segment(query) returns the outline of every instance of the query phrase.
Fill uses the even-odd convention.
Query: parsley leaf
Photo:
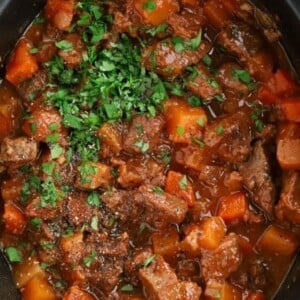
[[[143,263],[143,267],[147,268],[147,267],[151,265],[151,264],[154,260],[156,256],[155,254],[145,259]]]
[[[73,49],[73,44],[70,42],[66,40],[62,40],[60,41],[55,43],[55,46],[60,49],[66,52],[72,51]]]
[[[23,260],[21,252],[16,248],[14,247],[7,247],[5,250],[6,253],[10,262],[12,263],[17,262],[22,262]]]
[[[187,176],[185,175],[179,180],[178,184],[180,189],[182,190],[186,190],[188,186]]]
[[[94,191],[90,193],[87,199],[87,202],[90,206],[99,207],[101,202],[99,196],[97,192]]]
[[[147,0],[142,4],[142,8],[148,12],[148,13],[152,13],[156,8],[157,6],[155,2],[156,1],[151,0]]]
[[[134,287],[130,284],[126,284],[122,286],[121,289],[122,292],[133,292],[134,291]]]

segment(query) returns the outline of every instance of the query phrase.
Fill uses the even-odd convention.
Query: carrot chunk
[[[68,291],[64,294],[63,299],[64,300],[94,300],[95,298],[90,294],[86,292],[81,290],[80,288],[76,286],[73,286],[68,289]]]
[[[256,248],[262,251],[268,252],[270,254],[280,255],[284,256],[288,256],[293,255],[299,246],[299,241],[297,237],[293,233],[273,225],[270,225],[264,232],[257,242]]]
[[[74,0],[47,0],[47,3],[45,8],[46,18],[51,21],[54,26],[59,29],[64,31],[68,31],[70,27],[73,18],[75,5]]]
[[[26,226],[27,220],[25,216],[14,204],[10,203],[5,203],[4,207],[4,211],[3,218],[5,224],[5,228],[7,232],[13,234],[20,235],[23,233]]]
[[[222,218],[218,217],[211,217],[202,221],[201,225],[192,225],[187,229],[186,236],[181,245],[182,249],[192,255],[198,255],[201,253],[201,249],[207,249],[212,250],[218,247],[222,239],[226,233],[226,226]]]
[[[187,201],[188,206],[190,207],[194,206],[195,200],[195,196],[192,184],[191,183],[187,178],[186,175],[184,175],[178,172],[170,171],[169,171],[166,179],[165,186],[165,191],[170,194],[175,195]]]
[[[170,140],[175,143],[192,143],[194,140],[199,141],[199,137],[201,136],[203,129],[207,123],[207,118],[206,114],[202,108],[198,107],[192,107],[188,105],[182,100],[175,99],[171,99],[167,101],[165,108],[166,108],[165,112],[167,119],[167,131],[169,135]]]
[[[283,139],[278,141],[277,146],[277,158],[282,169],[287,170],[295,170],[300,169],[300,139],[292,139],[286,138],[288,139]]]
[[[221,198],[218,205],[217,215],[221,217],[222,217],[225,222],[242,221],[246,214],[248,210],[248,205],[246,197],[244,193],[240,192],[234,194],[226,196]]]
[[[104,164],[97,162],[98,163],[90,162],[85,162],[78,168],[79,172],[75,184],[77,188],[85,190],[91,190],[96,189],[100,187],[104,187],[103,188],[107,187],[111,184],[112,180],[111,169],[110,167]]]
[[[300,97],[295,97],[297,98],[289,98],[281,100],[279,104],[279,107],[281,111],[282,115],[284,119],[285,120],[293,122],[300,122]]]
[[[16,85],[21,82],[32,77],[34,73],[38,71],[38,65],[36,59],[29,51],[31,48],[31,46],[27,40],[23,38],[18,43],[10,60],[7,65],[6,70],[6,79],[13,84]]]
[[[167,20],[167,19],[170,15],[179,11],[179,5],[177,1],[175,0],[134,0],[134,6],[137,12],[141,15],[144,20],[144,22],[152,25],[155,26],[160,24]]]
[[[213,280],[209,280],[206,285],[205,294],[205,299],[210,300],[240,300],[242,299],[242,295],[240,291],[232,285],[226,282],[220,282]]]
[[[32,278],[27,283],[22,291],[22,299],[25,300],[54,300],[58,299],[55,295],[55,293],[51,286],[48,282],[45,276],[39,275],[37,275]]]
[[[153,249],[155,254],[159,254],[163,256],[170,256],[175,255],[179,248],[179,236],[176,230],[174,229],[170,229],[160,233],[154,233],[151,238],[152,239]]]

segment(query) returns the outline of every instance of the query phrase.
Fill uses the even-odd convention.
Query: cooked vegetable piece
[[[39,68],[36,60],[34,56],[30,52],[31,46],[28,40],[22,38],[18,43],[14,51],[12,56],[9,61],[6,68],[6,79],[12,83],[12,84],[16,85],[25,80],[31,78],[38,69]]]
[[[274,225],[270,225],[264,232],[258,241],[256,247],[261,251],[263,251],[273,255],[277,255],[288,256],[293,255],[299,246],[299,239],[291,232]]]
[[[297,98],[292,98],[282,99],[279,103],[279,108],[282,114],[284,120],[300,123],[300,97],[295,97]]]
[[[300,139],[292,139],[286,138],[288,139],[282,139],[278,141],[277,146],[277,158],[280,165],[282,169],[287,170],[300,170]]]
[[[68,289],[68,291],[64,294],[63,299],[64,300],[91,300],[95,299],[92,295],[82,290],[78,287],[77,286],[73,286]]]
[[[142,16],[145,23],[155,26],[160,24],[167,20],[168,17],[179,10],[179,5],[177,1],[178,0],[134,0],[134,6],[138,13]]]
[[[29,280],[26,284],[22,290],[22,296],[24,300],[57,300],[57,298],[53,289],[47,279],[45,275],[37,274]]]
[[[229,283],[225,282],[222,283],[214,280],[209,280],[207,283],[205,291],[205,295],[206,299],[211,300],[240,300],[242,299],[242,295],[239,290]]]
[[[3,219],[5,224],[5,228],[7,232],[17,235],[21,235],[24,231],[27,223],[27,219],[23,212],[17,207],[13,204],[8,202],[4,204],[4,210]]]
[[[247,218],[248,209],[248,205],[246,197],[244,193],[240,192],[231,195],[225,196],[221,198],[218,204],[217,215],[223,218],[224,221],[227,222],[242,221],[242,220]]]

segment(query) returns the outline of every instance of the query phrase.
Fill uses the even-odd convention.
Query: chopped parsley
[[[34,217],[36,218],[32,218],[30,221],[30,223],[33,227],[37,228],[41,228],[40,227],[42,223],[42,219],[38,217]]]
[[[142,8],[148,12],[148,13],[152,13],[155,10],[157,6],[155,1],[151,0],[147,0],[142,4]]]
[[[180,189],[182,190],[186,190],[188,186],[187,176],[185,175],[179,180],[178,184]]]
[[[157,194],[158,194],[162,195],[164,192],[164,191],[161,187],[157,186],[155,186],[154,188],[153,186],[153,191]]]
[[[45,207],[49,205],[55,208],[60,197],[59,193],[55,186],[52,178],[50,177],[48,177],[41,185],[41,207]]]
[[[122,286],[121,289],[122,292],[133,292],[134,290],[134,289],[133,285],[129,284],[126,284]]]
[[[56,144],[54,144],[54,145],[50,147],[51,158],[53,159],[57,159],[58,158],[62,155],[63,151],[63,149],[60,145]]]
[[[142,153],[144,153],[148,151],[150,147],[149,143],[142,140],[138,140],[135,144],[136,147],[139,148]]]
[[[95,230],[96,231],[98,231],[99,227],[98,229],[98,217],[97,216],[93,216],[91,222],[91,228]]]
[[[224,129],[222,125],[220,124],[217,129],[216,132],[217,135],[221,135],[224,131]]]
[[[86,267],[90,267],[94,261],[96,257],[97,254],[95,250],[92,250],[89,256],[88,256],[83,259],[83,263]]]
[[[5,253],[6,253],[8,258],[11,263],[18,262],[22,262],[23,260],[21,252],[16,248],[14,247],[8,247],[5,249]]]
[[[49,176],[53,174],[54,169],[56,165],[55,162],[46,162],[41,164],[41,168],[42,172]]]
[[[155,27],[148,28],[145,32],[152,36],[153,36],[153,37],[161,33],[163,33],[167,30],[168,26],[166,23],[162,23]]]
[[[192,137],[192,142],[193,142],[202,148],[206,147],[205,146],[205,143],[201,140],[195,137]]]
[[[89,162],[85,162],[85,163],[78,167],[78,169],[80,176],[80,180],[81,184],[87,184],[92,182],[92,179],[94,175],[96,175],[98,168],[91,163]]]
[[[90,206],[99,207],[101,202],[99,196],[97,192],[94,191],[90,193],[87,199],[87,202]]]
[[[73,44],[70,42],[66,40],[62,40],[60,41],[55,43],[55,46],[60,49],[66,52],[72,51],[73,49]]]
[[[183,127],[177,126],[176,129],[177,134],[181,137],[185,134],[185,129]]]
[[[202,58],[203,63],[207,66],[210,67],[212,63],[212,61],[211,57],[207,54]]]
[[[233,78],[240,81],[248,86],[249,90],[254,90],[256,88],[256,84],[254,80],[251,76],[249,72],[245,70],[238,69],[234,69],[232,74]]]

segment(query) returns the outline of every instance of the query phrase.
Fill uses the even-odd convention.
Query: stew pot
[[[22,33],[45,4],[45,0],[0,0],[0,82],[4,69],[4,63],[7,56]],[[300,0],[271,0],[256,0],[255,3],[259,6],[264,6],[273,14],[277,15],[280,19],[280,29],[282,33],[282,43],[291,64],[292,69],[294,69],[296,75],[300,76],[300,35],[296,33],[300,26]],[[300,293],[300,255],[298,254],[287,276],[282,284],[273,300],[292,300],[299,299]],[[13,283],[9,265],[0,250],[0,299],[5,300],[14,300],[21,298]]]

